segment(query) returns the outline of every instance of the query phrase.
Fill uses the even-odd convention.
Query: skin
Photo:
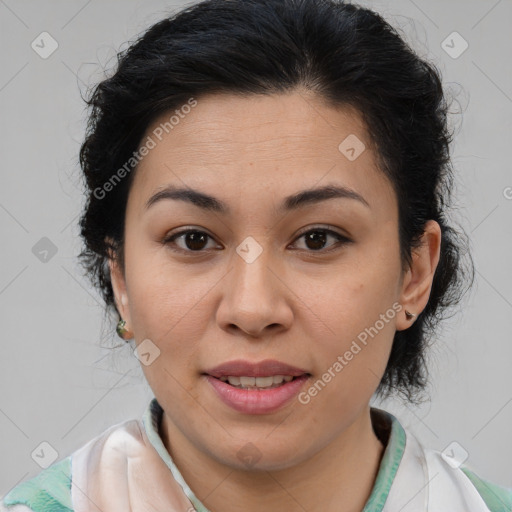
[[[197,104],[139,164],[128,198],[125,229],[125,272],[111,258],[110,265],[117,307],[137,343],[149,337],[162,353],[151,365],[141,367],[164,413],[160,430],[164,443],[190,487],[212,512],[277,510],[298,511],[361,511],[372,491],[384,448],[372,429],[369,402],[385,370],[395,331],[409,328],[413,321],[405,318],[404,308],[419,315],[427,303],[439,255],[441,232],[436,221],[426,223],[422,246],[414,252],[411,268],[403,269],[399,255],[397,199],[390,183],[377,166],[372,144],[358,113],[345,107],[334,109],[306,90],[280,95],[238,97],[226,94],[201,97]],[[306,405],[294,400],[275,413],[260,415],[241,414],[222,403],[201,373],[223,362],[239,358],[255,361],[271,358],[306,369],[312,374],[304,389],[319,379],[365,328],[370,327],[396,303],[403,307],[337,375]],[[352,199],[330,199],[281,215],[275,210],[284,198],[301,190],[329,184],[349,187],[365,198],[370,207]],[[144,205],[151,195],[168,184],[194,188],[224,201],[232,211],[230,216],[206,211],[184,201],[162,200],[146,210]],[[171,234],[190,227],[209,234],[198,253],[184,235],[173,246],[189,252],[176,252],[161,242]],[[327,227],[352,240],[344,245],[328,234],[323,246],[307,242],[304,232]],[[259,257],[250,265],[236,253],[237,246],[249,235],[263,248]],[[337,149],[349,134],[355,134],[367,148],[352,162]],[[236,454],[250,441],[262,456],[255,465],[248,467]],[[166,112],[149,127],[146,136],[171,115]]]

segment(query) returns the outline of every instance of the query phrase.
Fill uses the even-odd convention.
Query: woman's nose
[[[249,241],[248,244],[241,244],[237,250],[233,265],[223,284],[222,300],[217,313],[217,320],[220,326],[227,330],[239,329],[253,337],[263,337],[270,334],[274,334],[290,327],[293,315],[289,299],[293,294],[284,281],[282,275],[283,269],[275,257],[271,257],[270,250],[259,249],[254,242]]]

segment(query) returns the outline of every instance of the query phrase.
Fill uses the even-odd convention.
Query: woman
[[[15,488],[3,498],[4,510],[27,511],[258,511],[266,509],[294,511],[508,511],[512,505],[512,491],[479,478],[463,461],[456,445],[443,454],[424,447],[389,412],[369,406],[370,399],[395,393],[414,404],[426,386],[425,350],[443,313],[458,302],[473,277],[461,258],[463,240],[446,220],[451,176],[447,107],[436,67],[419,59],[389,25],[372,10],[328,0],[206,0],[156,24],[121,56],[116,74],[97,85],[90,100],[91,111],[88,134],[80,153],[88,200],[80,223],[85,246],[80,258],[107,303],[119,315],[118,334],[127,341],[134,340],[142,368],[155,396],[142,419],[115,425],[70,455]]]

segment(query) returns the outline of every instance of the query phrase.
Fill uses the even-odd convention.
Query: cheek
[[[321,381],[317,387],[322,388],[324,383],[329,382],[327,392],[322,392],[323,398],[331,404],[338,403],[340,408],[352,403],[355,407],[364,398],[370,398],[380,382],[388,360],[395,332],[396,319],[401,307],[398,302],[399,293],[400,264],[398,258],[398,250],[394,245],[383,242],[381,245],[375,244],[360,253],[347,268],[339,268],[335,276],[324,283],[323,293],[313,296],[313,302],[309,301],[309,311],[319,312],[318,316],[310,313],[309,320],[304,323],[312,328],[308,335],[318,343],[317,362]]]
[[[379,327],[384,337],[389,337],[392,333],[396,312],[392,307],[396,302],[399,296],[399,289],[400,269],[395,259],[389,256],[385,251],[378,253],[373,252],[372,257],[359,257],[356,264],[341,268],[322,284],[322,290],[308,296],[306,301],[306,293],[303,298],[310,306],[311,311],[319,312],[319,316],[323,322],[326,333],[330,333],[330,337],[346,342],[357,337],[364,330],[374,325],[381,315],[385,315],[387,321],[384,327],[379,321]]]
[[[344,359],[343,366],[343,373],[347,375],[355,371],[354,377],[365,375],[370,377],[372,369],[378,374],[387,361],[395,331],[395,326],[398,304],[394,299],[393,294],[386,289],[378,290],[374,284],[362,283],[357,280],[353,283],[343,282],[343,292],[338,288],[338,293],[333,293],[331,299],[325,303],[323,308],[318,307],[318,311],[325,311],[321,316],[321,322],[315,321],[320,331],[310,333],[312,339],[316,339],[322,348],[324,366],[331,367],[340,355]],[[314,325],[311,318],[309,324]],[[349,366],[351,371],[346,371]]]
[[[361,404],[368,403],[382,379],[389,357],[395,331],[394,323],[397,311],[390,306],[382,309],[376,308],[374,312],[360,311],[354,301],[348,308],[336,317],[332,316],[326,320],[334,327],[335,333],[316,338],[318,342],[316,373],[310,387],[305,390],[302,403],[311,403],[335,423],[341,417],[346,417],[347,413],[360,410]],[[367,304],[363,301],[358,304]]]
[[[192,275],[189,271],[184,271],[183,265],[179,265],[174,262],[165,247],[147,243],[138,245],[132,243],[130,257],[126,262],[127,282],[129,290],[132,321],[136,330],[148,337],[152,336],[159,341],[167,340],[175,332],[186,334],[187,329],[193,329],[196,324],[193,320],[194,316],[201,312],[201,304],[207,294],[209,286],[207,275],[203,274]]]
[[[180,375],[185,361],[190,360],[194,349],[194,340],[198,338],[196,331],[198,324],[195,318],[197,311],[193,306],[196,301],[194,291],[183,282],[178,273],[172,273],[164,268],[158,258],[139,249],[138,252],[132,252],[126,267],[131,319],[138,345],[148,339],[157,347],[153,349],[158,356],[150,365],[140,364],[151,387],[156,386],[164,382],[166,386],[177,386],[170,377]]]

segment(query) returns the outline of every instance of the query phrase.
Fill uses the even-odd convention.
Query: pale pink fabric
[[[196,510],[179,482],[183,479],[176,468],[176,474],[166,464],[149,440],[142,421],[132,420],[113,426],[72,454],[72,503],[75,512],[192,512]],[[467,477],[460,469],[451,467],[437,451],[424,448],[410,432],[406,432],[406,443],[403,455],[384,507],[383,512],[490,512],[482,498]]]
[[[119,425],[113,426],[74,453],[72,459],[72,501],[75,512],[193,512],[195,509],[172,473],[148,439],[142,421],[132,420]]]

